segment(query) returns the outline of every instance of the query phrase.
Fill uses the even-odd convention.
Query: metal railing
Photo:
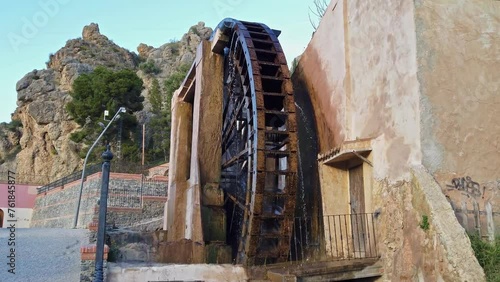
[[[61,187],[67,184],[77,180],[81,179],[82,173],[82,171],[77,171],[48,184],[43,186],[39,188],[37,188],[38,192],[37,193],[39,194],[44,193],[56,188]],[[95,164],[87,166],[85,173],[85,177],[101,171],[101,164]]]
[[[364,213],[360,214],[327,215],[319,217],[294,218],[289,261],[318,261],[339,260],[369,258],[378,258],[379,254],[377,246],[375,217],[373,213]]]
[[[140,174],[144,174],[148,169],[157,165],[157,163],[148,164],[144,166],[138,165],[135,163],[121,161],[112,163],[111,172],[118,173]],[[40,194],[65,185],[74,181],[80,180],[82,175],[82,171],[77,171],[39,188],[37,193]],[[101,171],[102,163],[96,163],[98,164],[88,165],[85,171],[85,178],[93,174]]]

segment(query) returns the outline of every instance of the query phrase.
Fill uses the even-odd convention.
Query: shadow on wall
[[[317,131],[313,105],[311,101],[306,79],[303,75],[300,66],[292,75],[291,79],[293,84],[295,105],[296,109],[298,148],[298,187],[295,216],[306,218],[319,218],[322,214],[322,203],[318,169],[317,156],[319,152],[318,135]],[[318,230],[319,226],[315,226],[312,230]]]

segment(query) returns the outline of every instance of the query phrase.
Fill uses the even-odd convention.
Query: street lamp
[[[91,152],[100,139],[104,134],[110,126],[112,122],[118,118],[120,113],[124,113],[126,112],[126,108],[124,107],[120,107],[119,109],[113,117],[108,123],[101,133],[90,148],[86,155],[86,157],[84,161],[82,173],[81,177],[81,181],[79,195],[76,210],[76,214],[75,216],[73,228],[76,228],[77,226],[78,219],[82,193],[83,189],[85,172],[86,164]]]

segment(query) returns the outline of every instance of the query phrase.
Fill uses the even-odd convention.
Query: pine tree
[[[148,152],[148,160],[154,162],[161,160],[167,162],[169,161],[170,147],[171,113],[171,101],[174,91],[179,88],[189,69],[189,65],[181,65],[164,81],[163,85],[164,91],[162,92],[159,84],[156,78],[153,82],[150,90],[149,101],[151,104],[153,116],[150,120],[149,125],[149,132],[151,132],[151,137]]]
[[[125,160],[138,160],[138,148],[136,140],[133,140],[137,125],[137,119],[132,113],[142,110],[144,98],[140,95],[143,88],[143,83],[133,70],[126,69],[115,72],[103,67],[97,67],[93,72],[80,75],[73,83],[73,91],[69,92],[73,100],[67,104],[66,108],[71,117],[82,127],[77,131],[71,134],[70,139],[78,143],[85,144],[87,148],[79,152],[82,159],[86,154],[89,145],[93,143],[102,129],[98,124],[103,118],[104,111],[107,110],[113,115],[122,106],[127,109],[127,113],[120,114],[120,124],[122,124],[121,136],[123,146],[122,155]],[[119,136],[117,136],[118,130],[118,126],[111,126],[104,137],[101,146],[108,142],[115,142]],[[97,151],[94,158],[103,152]]]
[[[168,149],[170,142],[170,129],[169,124],[170,122],[168,113],[170,109],[167,110],[166,106],[165,95],[162,94],[158,80],[155,78],[152,83],[151,89],[149,91],[149,101],[151,105],[151,111],[153,115],[149,123],[149,132],[151,132],[151,138],[148,151],[148,160],[154,162],[159,160],[168,161],[169,153]]]
[[[164,106],[164,102],[162,98],[162,95],[160,87],[158,80],[154,77],[151,88],[149,91],[149,101],[151,105],[151,112],[156,115],[160,114]]]

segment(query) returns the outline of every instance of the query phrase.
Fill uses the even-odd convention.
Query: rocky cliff
[[[138,54],[129,51],[115,44],[99,32],[99,26],[94,23],[84,27],[81,38],[68,40],[65,46],[49,57],[46,69],[30,71],[16,84],[17,96],[17,108],[12,117],[12,123],[0,125],[0,171],[16,170],[19,182],[44,184],[81,169],[83,162],[76,152],[82,147],[69,139],[69,135],[79,127],[66,112],[65,106],[71,99],[70,92],[73,81],[81,74],[91,72],[96,66],[105,66],[115,70],[128,68],[135,70],[144,81],[145,89],[142,94],[146,97],[152,81],[155,77],[161,82],[181,64],[191,64],[194,58],[196,47],[201,40],[210,36],[212,31],[201,22],[189,29],[180,41],[173,41],[156,48],[141,43],[137,48]],[[154,73],[142,71],[140,65],[147,62],[152,62],[157,69]],[[148,119],[149,106],[146,101],[144,111],[138,114],[140,122]]]
[[[143,79],[145,88],[143,94],[146,98],[148,94],[147,92],[150,88],[153,80],[155,78],[162,82],[180,66],[186,64],[191,65],[194,60],[197,46],[201,41],[203,39],[208,39],[212,32],[212,28],[207,28],[203,22],[200,22],[196,25],[191,27],[187,33],[178,41],[172,40],[157,48],[141,43],[137,48],[139,59],[144,63],[152,63],[158,68],[158,72],[155,74],[147,73],[139,68],[138,75]],[[149,105],[146,103],[146,112]]]

